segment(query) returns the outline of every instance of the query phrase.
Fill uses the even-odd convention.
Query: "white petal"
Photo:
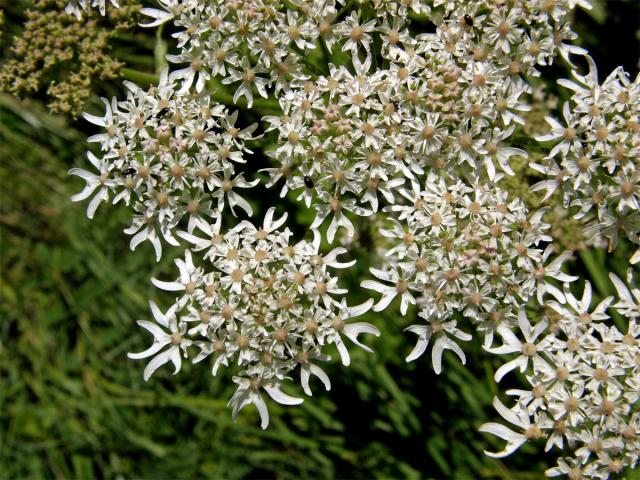
[[[275,386],[264,386],[263,388],[269,395],[272,399],[281,404],[286,405],[297,405],[303,402],[302,398],[293,397],[282,392],[279,387]]]
[[[160,367],[166,363],[170,360],[171,352],[174,348],[170,348],[159,354],[153,358],[145,368],[143,374],[144,381],[148,381],[151,375]]]
[[[152,284],[164,291],[181,291],[185,290],[185,284],[178,282],[166,282],[158,280],[152,276],[151,280]]]
[[[358,322],[354,323],[345,325],[343,332],[351,341],[366,351],[372,353],[371,349],[358,341],[357,336],[361,333],[369,333],[379,337],[380,333],[379,330],[374,326],[368,323],[364,322]]]
[[[426,337],[420,336],[418,339],[417,343],[413,349],[410,353],[406,358],[406,362],[411,362],[419,357],[425,352],[428,345],[428,340]]]
[[[157,323],[167,328],[169,328],[169,323],[167,317],[162,313],[158,307],[155,302],[151,301],[149,303],[153,316]]]
[[[318,366],[314,364],[310,364],[309,366],[312,374],[313,373],[316,377],[318,377],[323,384],[326,390],[329,391],[331,388],[331,383],[329,378],[325,372]]]
[[[269,416],[268,409],[265,402],[260,395],[256,394],[253,402],[256,406],[258,410],[261,420],[261,428],[266,429],[269,423]]]

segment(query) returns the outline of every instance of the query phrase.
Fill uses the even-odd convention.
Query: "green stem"
[[[165,25],[160,25],[156,33],[156,41],[154,49],[154,54],[156,73],[159,73],[162,69],[167,63],[166,59],[167,49],[167,43],[163,40],[162,36],[163,26]]]
[[[585,266],[598,291],[602,297],[605,297],[612,294],[611,286],[606,273],[606,269],[598,263],[591,250],[584,250],[579,253],[579,255]]]
[[[159,81],[159,75],[142,72],[133,69],[127,68],[122,68],[120,71],[122,77],[135,83],[140,86],[149,86],[153,84],[157,84]]]

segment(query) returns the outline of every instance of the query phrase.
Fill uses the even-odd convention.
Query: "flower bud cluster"
[[[566,205],[579,209],[574,217],[590,222],[588,232],[608,239],[611,250],[615,247],[620,233],[640,245],[640,74],[633,82],[621,67],[617,68],[600,84],[597,77],[596,65],[590,57],[585,56],[589,66],[589,74],[583,75],[574,69],[572,73],[575,80],[559,80],[559,84],[573,91],[571,99],[564,104],[562,122],[547,116],[550,132],[537,137],[539,141],[556,143],[541,164],[531,164],[548,178],[534,186],[533,190],[545,190],[548,197],[559,189]],[[637,258],[640,260],[640,249]]]
[[[609,297],[591,310],[591,285],[586,281],[582,299],[575,298],[565,284],[564,293],[566,304],[562,305],[554,301],[548,303],[553,314],[532,326],[524,310],[520,310],[518,319],[519,335],[510,329],[501,327],[497,330],[503,341],[502,346],[485,349],[494,354],[518,354],[516,358],[503,365],[496,373],[497,382],[514,368],[524,372],[528,388],[507,390],[507,394],[514,397],[515,403],[510,409],[496,397],[493,405],[504,419],[515,426],[515,430],[498,423],[486,423],[479,429],[508,441],[505,448],[497,453],[486,452],[489,456],[502,457],[509,455],[526,442],[546,439],[545,450],[559,450],[558,465],[546,471],[547,476],[567,475],[570,479],[592,478],[605,479],[629,467],[634,468],[640,456],[640,413],[638,409],[640,390],[640,326],[637,322],[640,317],[640,290],[632,286],[631,292],[621,280],[611,274],[621,300],[613,307],[626,318],[627,330],[625,334],[606,321],[610,319],[606,312],[614,297]]]
[[[418,344],[406,359],[411,362],[425,352],[430,338],[434,336],[433,365],[436,372],[440,373],[442,346],[446,344],[454,349],[464,363],[464,355],[446,334],[451,334],[461,340],[470,340],[470,335],[446,327],[455,328],[456,319],[465,318],[483,336],[485,345],[492,344],[494,331],[501,326],[508,328],[515,323],[514,309],[519,305],[524,305],[535,295],[542,302],[547,294],[563,304],[565,296],[549,280],[570,281],[574,279],[561,271],[562,264],[569,254],[560,255],[551,261],[552,246],[541,247],[551,239],[545,232],[550,226],[542,221],[543,209],[530,215],[520,199],[510,199],[507,193],[490,184],[470,188],[461,180],[448,180],[431,172],[423,187],[414,182],[412,190],[402,190],[403,197],[410,205],[405,207],[397,206],[389,208],[399,216],[389,220],[390,228],[379,231],[388,241],[387,263],[383,269],[371,268],[371,272],[378,280],[366,280],[361,285],[382,294],[373,311],[385,310],[394,298],[400,297],[400,312],[405,315],[410,304],[417,304],[421,309],[419,316],[427,321],[427,325],[414,325],[408,328],[419,336]]]
[[[187,228],[190,233],[198,222],[205,222],[228,204],[233,212],[236,206],[252,216],[252,207],[236,190],[255,186],[259,180],[247,181],[242,173],[236,173],[236,165],[245,163],[247,154],[251,153],[245,143],[254,139],[255,124],[243,129],[236,125],[238,112],[231,113],[222,105],[218,104],[208,95],[195,95],[177,92],[164,69],[159,84],[146,91],[129,82],[125,82],[128,91],[126,100],[119,102],[114,99],[110,102],[105,99],[106,113],[101,117],[85,114],[86,120],[103,128],[103,132],[90,137],[88,141],[100,144],[102,153],[99,158],[89,152],[87,156],[97,171],[95,174],[76,167],[68,172],[84,179],[86,183],[84,190],[72,197],[73,202],[83,200],[93,195],[87,209],[87,217],[92,218],[101,201],[123,202],[129,206],[133,199],[133,223],[125,232],[132,235],[131,249],[146,239],[153,244],[158,261],[162,252],[161,237],[172,246],[180,245],[172,233],[183,218],[187,220]]]
[[[212,356],[212,375],[216,375],[221,367],[238,366],[239,372],[233,380],[239,387],[229,402],[235,418],[240,409],[252,402],[258,408],[263,429],[268,425],[268,413],[262,392],[280,403],[289,405],[301,403],[302,399],[289,396],[280,391],[282,385],[297,370],[302,388],[307,395],[311,395],[310,376],[316,376],[326,389],[330,390],[330,379],[317,363],[329,360],[325,346],[335,344],[345,367],[350,364],[350,355],[344,342],[346,338],[366,350],[371,350],[359,342],[358,335],[362,333],[380,334],[375,327],[367,323],[348,321],[368,311],[373,301],[350,307],[342,297],[347,291],[339,287],[329,268],[350,268],[355,262],[342,263],[336,257],[346,251],[338,247],[325,255],[319,253],[317,244],[304,241],[290,244],[291,233],[288,229],[280,230],[286,219],[286,214],[275,220],[273,207],[266,214],[263,225],[258,228],[246,220],[222,234],[220,216],[214,224],[199,224],[194,232],[179,232],[180,237],[193,245],[183,259],[176,260],[180,276],[172,283],[153,279],[155,286],[179,295],[167,313],[163,315],[153,303],[152,310],[157,324],[142,320],[137,323],[154,334],[154,342],[148,350],[128,356],[138,359],[154,356],[145,369],[144,377],[147,381],[156,369],[167,362],[173,362],[176,374],[181,366],[181,353],[195,364]]]

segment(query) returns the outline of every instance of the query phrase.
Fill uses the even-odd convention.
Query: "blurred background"
[[[415,311],[402,318],[393,306],[384,314],[371,313],[364,319],[380,327],[382,337],[368,340],[376,355],[353,349],[352,367],[343,369],[335,360],[326,369],[334,386],[329,393],[318,388],[300,407],[286,408],[270,402],[271,423],[267,431],[260,430],[256,410],[248,407],[234,424],[225,403],[234,391],[230,371],[213,378],[207,368],[186,364],[175,378],[166,367],[159,370],[147,384],[142,379],[143,362],[128,361],[125,353],[146,347],[149,337],[134,321],[149,317],[148,299],[167,307],[172,295],[158,291],[148,280],[153,276],[167,279],[176,276],[172,259],[181,254],[178,248],[157,263],[147,243],[130,253],[124,229],[130,216],[125,208],[100,207],[93,222],[85,217],[86,204],[72,204],[68,198],[82,188],[82,182],[66,173],[73,166],[86,167],[87,136],[96,130],[77,115],[84,110],[100,112],[99,96],[123,98],[122,79],[144,84],[153,81],[157,59],[171,45],[170,34],[136,28],[138,1],[120,0],[125,9],[106,18],[90,17],[80,25],[59,15],[63,0],[0,0],[0,251],[0,478],[365,478],[491,478],[538,479],[553,460],[542,455],[543,444],[527,445],[505,460],[490,459],[481,452],[501,448],[499,440],[476,431],[481,424],[498,418],[490,403],[498,391],[492,376],[500,360],[486,356],[476,342],[465,344],[467,367],[446,352],[442,375],[434,375],[428,354],[408,366],[404,361],[416,338],[401,331],[414,321]],[[594,10],[576,14],[577,42],[590,50],[597,61],[601,80],[619,63],[634,76],[638,73],[640,1],[594,1]],[[569,269],[594,283],[599,298],[614,292],[605,271],[624,275],[631,248],[623,243],[613,256],[601,251],[577,252]],[[361,260],[343,281],[356,302],[367,297],[357,284],[367,274],[371,228],[363,224],[353,255]],[[289,212],[301,235],[314,214],[286,199],[279,207]],[[266,191],[255,188],[253,202],[259,219],[269,206],[259,203]],[[568,74],[560,65],[547,72],[552,78]],[[635,471],[628,478],[640,478]]]

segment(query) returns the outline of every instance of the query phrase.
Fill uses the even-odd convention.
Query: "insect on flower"
[[[304,176],[304,183],[306,187],[311,189],[312,188],[314,187],[314,182],[311,177],[307,176]]]

